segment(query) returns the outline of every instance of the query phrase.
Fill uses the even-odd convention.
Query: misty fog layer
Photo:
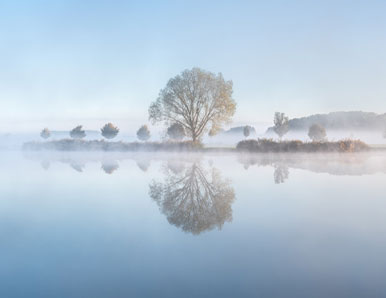
[[[323,297],[381,297],[386,295],[386,258],[384,252],[386,248],[386,202],[384,198],[386,171],[386,154],[262,154],[194,154],[108,153],[60,153],[6,152],[1,155],[0,180],[0,234],[3,240],[0,250],[3,262],[0,271],[0,278],[7,287],[0,287],[1,297],[22,297],[27,291],[30,297],[37,297],[42,293],[64,293],[58,297],[106,296],[111,297],[205,297],[208,290],[216,297],[254,297],[258,294],[277,297],[313,297],[314,292]]]

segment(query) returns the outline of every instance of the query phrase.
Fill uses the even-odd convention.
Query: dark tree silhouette
[[[48,139],[51,135],[51,133],[49,129],[47,128],[45,128],[41,131],[40,136],[44,139]]]
[[[82,125],[80,125],[76,127],[70,131],[70,134],[71,138],[76,139],[81,139],[85,137],[86,135],[85,131],[82,129]]]
[[[289,121],[288,117],[283,113],[277,112],[274,115],[274,128],[273,128],[275,132],[279,137],[281,139],[289,130]]]
[[[181,124],[177,123],[173,123],[167,130],[167,135],[168,133],[169,138],[176,140],[182,140],[185,136],[185,132],[184,128]]]
[[[137,132],[137,136],[139,140],[146,141],[150,138],[150,132],[147,126],[148,125],[144,125],[142,126],[141,126],[139,130]]]
[[[168,170],[169,170],[174,174],[180,174],[185,168],[185,164],[179,160],[177,159],[167,160],[167,166]]]
[[[216,227],[220,229],[226,221],[229,222],[232,220],[232,212],[231,205],[236,197],[233,189],[227,180],[222,179],[219,171],[213,168],[207,173],[198,163],[194,163],[179,174],[174,174],[167,171],[164,183],[158,183],[154,181],[150,184],[150,189],[149,193],[152,199],[156,201],[162,213],[166,215],[169,222],[187,232],[194,234],[199,234],[204,231],[211,230]]]
[[[118,127],[115,126],[111,123],[106,123],[101,130],[101,132],[102,136],[108,139],[112,139],[112,138],[116,137],[119,132],[119,131]]]
[[[314,125],[310,126],[308,133],[309,138],[313,141],[315,142],[319,142],[325,140],[326,136],[326,131],[324,127],[318,124],[312,124]]]
[[[149,118],[153,123],[157,122],[164,121],[168,124],[178,123],[184,127],[186,133],[195,141],[200,139],[210,125],[213,134],[219,131],[223,124],[230,121],[236,110],[236,104],[232,97],[233,89],[233,85],[232,81],[225,81],[221,73],[217,75],[198,68],[184,71],[179,75],[169,80],[165,88],[161,90],[158,99],[149,107]]]

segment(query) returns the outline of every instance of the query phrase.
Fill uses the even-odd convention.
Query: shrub
[[[150,138],[150,132],[147,126],[148,125],[144,125],[142,126],[141,126],[139,130],[137,132],[137,136],[139,140],[146,141]]]
[[[44,139],[48,139],[51,135],[51,133],[49,129],[47,128],[45,128],[41,131],[40,136]]]
[[[314,125],[310,126],[308,134],[309,138],[313,141],[319,142],[325,140],[326,136],[326,132],[325,128],[318,124],[312,124]]]
[[[80,125],[76,127],[70,131],[70,134],[71,138],[76,139],[81,139],[85,137],[86,135],[85,131],[82,129],[82,125]]]
[[[186,136],[184,128],[181,124],[177,123],[173,123],[167,130],[168,137],[175,140],[181,140]]]
[[[303,142],[298,140],[277,142],[270,139],[259,139],[257,140],[245,140],[238,143],[236,148],[238,151],[259,152],[328,152],[356,152],[365,151],[369,149],[368,145],[363,142],[359,140],[343,140],[335,142]]]
[[[101,132],[102,136],[108,139],[112,139],[112,138],[116,137],[119,132],[119,131],[118,127],[115,126],[111,123],[106,123],[101,130]]]

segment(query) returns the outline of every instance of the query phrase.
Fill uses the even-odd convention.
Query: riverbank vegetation
[[[96,140],[66,139],[56,140],[46,142],[28,142],[24,144],[23,149],[33,151],[114,151],[118,152],[135,151],[193,151],[202,149],[202,144],[197,142],[188,141],[174,142],[110,142],[103,140]]]
[[[276,141],[272,139],[259,139],[257,140],[244,140],[238,143],[236,147],[237,151],[244,152],[259,152],[263,153],[272,152],[308,152],[312,153],[317,152],[360,152],[367,151],[371,148],[366,144],[359,140],[350,140],[350,139],[331,142],[327,141],[323,141],[303,142],[298,140],[284,141]]]

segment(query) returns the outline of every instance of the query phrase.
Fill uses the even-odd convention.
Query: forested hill
[[[318,124],[323,126],[328,130],[379,130],[383,131],[386,127],[386,114],[378,114],[370,112],[352,111],[354,112],[333,112],[326,114],[318,114],[300,118],[296,118],[289,120],[289,129],[293,131],[307,130],[313,124]],[[273,128],[271,126],[267,132],[271,132]]]

